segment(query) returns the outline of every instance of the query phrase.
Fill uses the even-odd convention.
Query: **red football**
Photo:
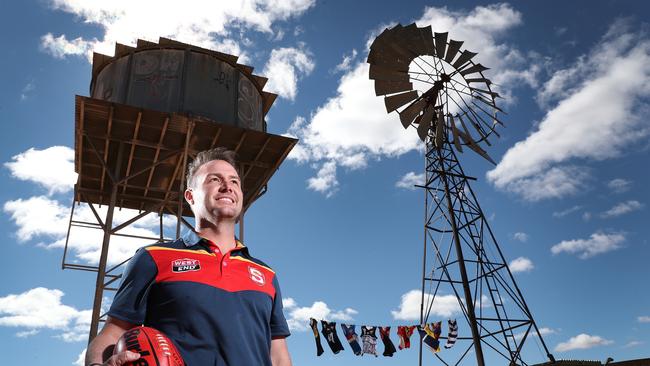
[[[114,348],[114,354],[127,350],[139,353],[142,358],[127,364],[130,366],[184,366],[184,362],[177,349],[167,336],[155,329],[150,327],[139,326],[126,331],[119,339]]]

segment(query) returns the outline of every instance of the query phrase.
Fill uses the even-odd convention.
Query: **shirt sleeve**
[[[107,315],[130,323],[139,325],[144,323],[146,314],[148,294],[157,274],[157,268],[151,256],[145,248],[140,248],[129,262],[122,276],[122,280]]]
[[[286,320],[283,313],[283,308],[281,292],[277,276],[274,276],[273,280],[273,284],[276,290],[274,299],[270,323],[271,337],[287,337],[291,334]]]

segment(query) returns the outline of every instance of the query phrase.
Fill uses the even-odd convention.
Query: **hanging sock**
[[[377,327],[371,326],[361,326],[361,337],[363,345],[363,354],[372,354],[378,357],[376,350],[377,339],[375,331]]]
[[[320,335],[318,331],[317,322],[317,320],[313,318],[310,318],[310,326],[313,332],[316,344],[317,350],[317,356],[321,356],[324,352],[324,350],[321,343]]]
[[[380,333],[381,339],[384,345],[384,349],[383,356],[388,357],[392,357],[396,350],[394,345],[390,338],[390,332],[391,326],[386,326],[388,327],[380,327]]]
[[[447,341],[444,347],[444,348],[448,349],[453,347],[457,339],[458,333],[458,328],[457,323],[455,319],[453,320],[449,319],[448,322],[449,327],[449,331]]]
[[[338,353],[344,349],[342,345],[336,332],[336,322],[329,322],[321,320],[322,329],[321,331],[329,346],[334,354]]]
[[[398,347],[401,351],[403,349],[410,348],[410,338],[413,333],[415,328],[417,327],[413,326],[398,326],[397,335],[398,335],[400,339],[400,343]]]
[[[340,324],[343,331],[344,335],[349,343],[355,355],[362,355],[362,351],[360,346],[358,342],[358,336],[355,331],[356,325],[352,325]]]

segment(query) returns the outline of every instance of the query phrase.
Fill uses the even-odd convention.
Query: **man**
[[[195,231],[173,242],[149,246],[139,249],[125,270],[120,287],[110,308],[105,326],[88,347],[86,365],[120,366],[135,360],[141,355],[127,351],[109,356],[114,344],[125,331],[135,326],[143,324],[160,330],[173,340],[188,366],[237,365],[292,366],[285,339],[290,334],[282,310],[282,299],[275,273],[264,263],[250,256],[247,248],[235,238],[235,225],[242,211],[243,195],[234,153],[221,147],[199,153],[188,168],[185,198],[190,205],[195,217]]]

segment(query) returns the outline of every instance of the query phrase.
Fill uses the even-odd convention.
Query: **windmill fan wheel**
[[[368,57],[370,79],[374,80],[375,92],[378,97],[383,95],[387,113],[396,111],[404,128],[415,127],[421,140],[425,141],[429,138],[437,148],[450,141],[459,152],[463,152],[464,145],[494,164],[494,162],[480,145],[484,143],[490,145],[488,138],[492,135],[500,136],[495,130],[497,125],[503,125],[496,113],[503,111],[495,104],[500,95],[492,89],[492,82],[484,76],[483,72],[489,69],[479,63],[474,63],[473,58],[478,54],[461,48],[464,42],[448,38],[448,33],[433,33],[431,26],[419,28],[414,24],[403,26],[398,24],[394,27],[383,31],[372,43]]]

